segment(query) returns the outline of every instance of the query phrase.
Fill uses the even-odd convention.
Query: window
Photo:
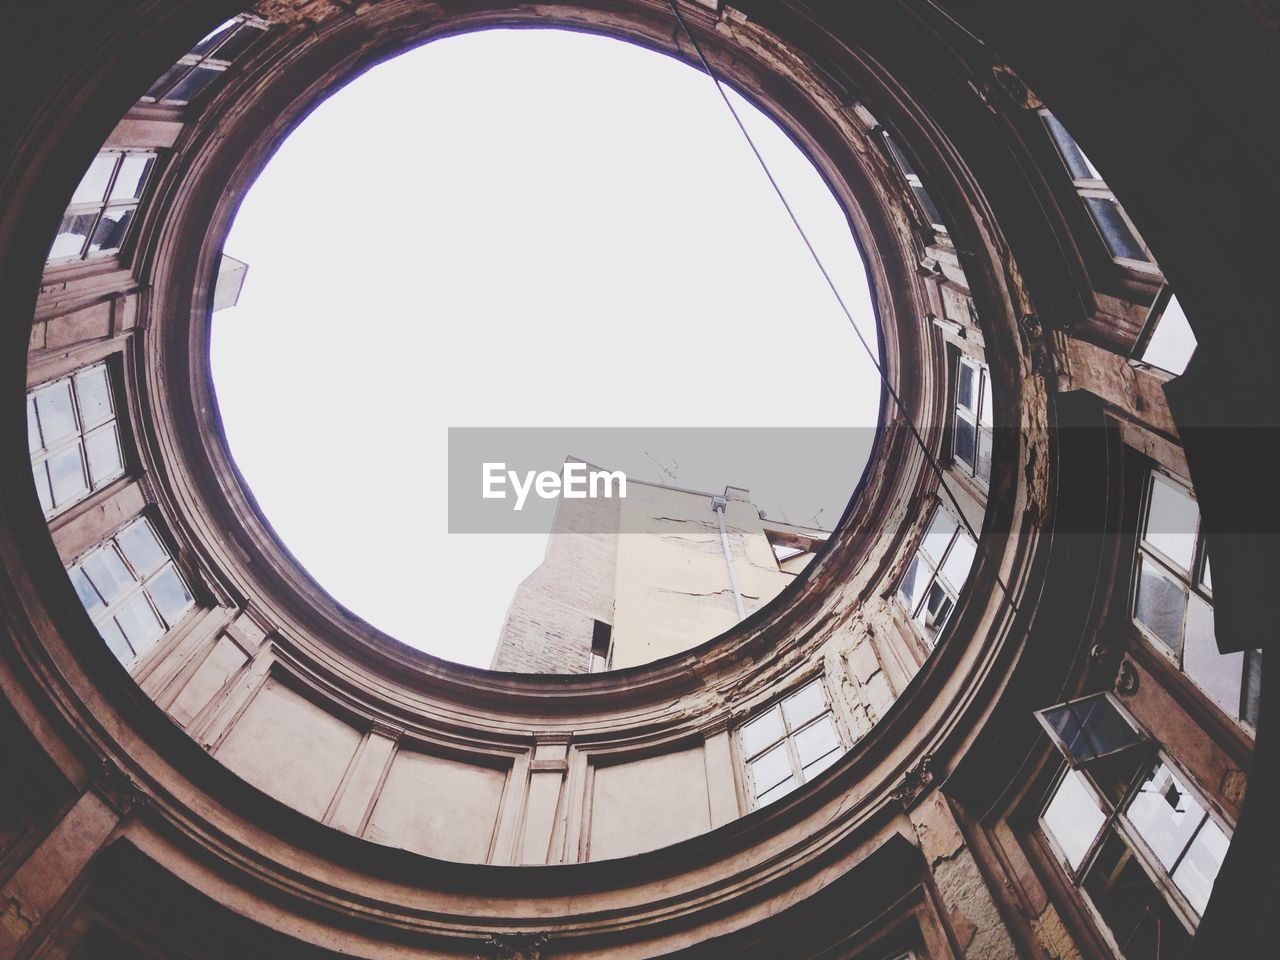
[[[844,750],[821,680],[813,680],[742,726],[739,732],[739,739],[746,764],[750,791],[756,808],[765,806],[821,773],[839,759]]]
[[[1218,651],[1214,632],[1210,565],[1201,539],[1198,509],[1190,490],[1171,478],[1153,470],[1147,484],[1136,566],[1133,617],[1141,632],[1174,661],[1218,707],[1234,718],[1256,727],[1258,713],[1262,656],[1260,650],[1223,654]]]
[[[612,651],[612,626],[599,620],[593,620],[593,633],[588,672],[593,673],[604,671],[608,669]]]
[[[27,414],[29,449],[37,491],[46,519],[55,516],[124,474],[124,466],[110,378],[105,363],[97,363],[33,389],[27,396]]]
[[[940,212],[915,169],[890,133],[882,129],[881,133],[887,153],[913,195],[923,220],[935,230],[946,233],[947,231]]]
[[[899,596],[913,618],[920,626],[929,645],[934,645],[947,622],[976,555],[976,543],[947,510],[940,506],[935,509],[930,523],[899,587]]]
[[[1078,194],[1113,259],[1148,270],[1155,269],[1155,261],[1133,225],[1097,170],[1062,124],[1046,110],[1041,115],[1067,169]]]
[[[993,429],[991,392],[988,367],[964,356],[957,360],[957,376],[952,448],[954,461],[967,467],[969,473],[985,484],[990,480]]]
[[[1130,754],[1129,776],[1117,792],[1116,785],[1093,776],[1094,767],[1067,770],[1041,812],[1040,823],[1066,870],[1108,930],[1125,960],[1172,960],[1183,955],[1206,904],[1230,840],[1227,833],[1182,775],[1165,757],[1142,751]]]
[[[788,573],[801,573],[813,559],[817,550],[824,541],[819,538],[798,533],[765,529],[765,536],[773,553],[779,570]]]
[[[1167,283],[1161,290],[1153,304],[1135,347],[1142,362],[1176,375],[1183,373],[1197,346],[1197,342],[1184,312]]]
[[[1105,693],[1099,693],[1037,712],[1037,717],[1059,749],[1074,766],[1081,766],[1139,746],[1146,742],[1146,737],[1131,721],[1111,696]]]
[[[199,97],[219,75],[223,72],[260,37],[269,25],[245,14],[228,20],[206,36],[186,55],[155,82],[141,99],[145,102],[155,102],[178,105],[190,103]]]
[[[139,518],[68,566],[68,572],[78,596],[106,642],[119,659],[127,665],[140,656],[179,622],[194,605],[194,600],[165,547],[146,518]]]
[[[99,153],[90,165],[73,195],[48,256],[48,262],[72,261],[118,253],[127,238],[141,198],[155,166],[157,155],[152,151],[108,150]]]

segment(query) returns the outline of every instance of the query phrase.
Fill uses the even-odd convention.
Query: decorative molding
[[[1140,679],[1136,668],[1132,662],[1126,658],[1121,662],[1115,683],[1115,691],[1120,695],[1126,697],[1132,696],[1138,692],[1140,685]]]
[[[924,755],[915,768],[909,769],[904,775],[901,783],[893,792],[892,797],[905,807],[910,807],[920,795],[934,783],[935,776],[932,766],[932,755]]]

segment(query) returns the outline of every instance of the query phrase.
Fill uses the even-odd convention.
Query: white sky
[[[543,556],[545,535],[449,535],[446,530],[446,430],[452,426],[872,426],[880,396],[874,371],[708,77],[673,59],[610,38],[542,29],[486,31],[438,40],[375,68],[323,103],[282,146],[244,201],[224,249],[251,265],[238,306],[215,314],[211,353],[220,409],[234,458],[278,536],[337,601],[400,640],[451,660],[487,667],[513,591]],[[803,491],[771,494],[751,481],[774,456],[766,449],[683,449],[674,435],[669,449],[649,452],[680,464],[677,485],[696,489],[751,488],[770,515],[807,524],[818,509],[827,528],[838,519],[862,469],[861,455],[821,448],[793,461]],[[735,95],[745,121],[869,338],[875,335],[865,275],[845,217],[809,161],[772,122]],[[642,451],[548,450],[548,470],[572,453],[648,481],[661,479]]]

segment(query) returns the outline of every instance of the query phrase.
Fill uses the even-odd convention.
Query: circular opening
[[[477,31],[430,42],[370,70],[321,104],[284,143],[241,204],[224,250],[249,266],[236,304],[213,314],[210,360],[226,438],[239,470],[278,537],[333,599],[397,639],[452,661],[498,668],[571,672],[643,663],[700,644],[762,606],[792,581],[840,517],[864,469],[879,415],[880,387],[874,366],[771,182],[771,173],[872,350],[879,340],[866,275],[844,211],[813,164],[777,124],[735,91],[723,88],[750,141],[708,76],[675,59],[619,40],[561,29]],[[564,474],[565,460],[587,464],[586,499],[544,498],[529,472]],[[560,662],[503,657],[503,648],[556,645],[568,631],[574,642]],[[592,467],[624,473],[630,486],[624,500],[589,482]]]

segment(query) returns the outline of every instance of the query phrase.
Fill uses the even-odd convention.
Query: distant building
[[[745,489],[729,486],[719,495],[629,479],[626,499],[560,499],[544,561],[517,587],[492,662],[492,669],[536,673],[584,673],[639,665],[688,650],[723,632],[773,599],[811,562],[828,531],[765,519]]]

